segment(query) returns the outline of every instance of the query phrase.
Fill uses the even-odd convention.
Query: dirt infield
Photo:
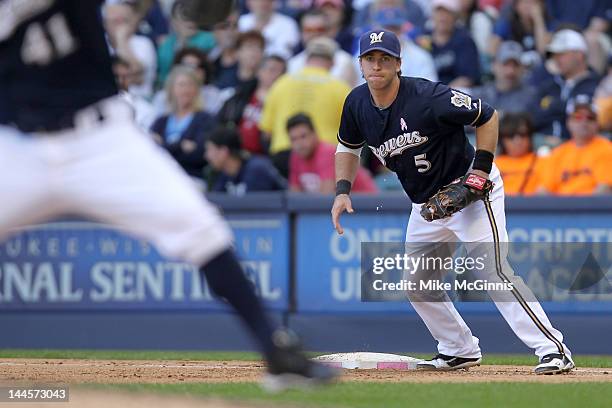
[[[87,360],[37,359],[0,359],[0,383],[7,384],[23,383],[64,384],[87,384],[168,383],[201,382],[206,383],[251,382],[259,381],[264,371],[263,363],[248,361],[163,361]],[[407,370],[346,370],[342,381],[367,381],[424,383],[435,382],[533,382],[550,383],[573,382],[612,382],[612,368],[579,368],[568,374],[552,376],[537,376],[532,373],[532,366],[512,366],[486,365],[456,372],[436,373]]]

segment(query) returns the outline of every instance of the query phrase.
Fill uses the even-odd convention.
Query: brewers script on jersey
[[[468,243],[495,243],[493,271],[501,281],[516,280],[499,244],[507,241],[503,185],[498,169],[493,164],[489,178],[496,184],[488,199],[477,201],[448,218],[428,222],[419,214],[422,204],[442,187],[471,171],[475,153],[464,132],[464,124],[477,127],[477,141],[488,139],[493,147],[497,139],[497,116],[494,109],[485,102],[442,84],[418,78],[399,77],[400,44],[393,33],[379,30],[364,34],[360,41],[360,64],[367,83],[356,88],[348,95],[344,106],[338,136],[337,171],[340,175],[350,166],[342,164],[351,157],[360,154],[361,148],[366,145],[385,166],[396,173],[404,189],[413,202],[406,234],[407,247],[416,251],[421,243],[462,241]],[[555,373],[569,371],[573,366],[569,350],[563,343],[563,335],[552,326],[544,311],[531,292],[521,280],[512,292],[512,302],[505,299],[496,301],[496,306],[519,338],[536,353],[540,360],[536,373]],[[474,336],[447,296],[446,301],[426,302],[411,301],[414,308],[419,314],[438,343],[438,356],[417,366],[423,369],[452,369],[469,367],[480,363],[481,355],[478,338]],[[336,218],[343,210],[353,211],[339,179],[339,191],[332,213]],[[398,95],[385,106],[377,106],[375,98],[393,96],[394,91]],[[488,122],[495,124],[494,131],[484,131]],[[385,89],[387,75],[389,79],[389,91]]]
[[[267,360],[269,371],[268,386],[280,389],[289,385],[284,379],[286,373],[311,383],[327,381],[335,376],[333,370],[309,361],[297,350],[295,337],[280,329],[275,332],[231,250],[231,231],[216,209],[205,200],[176,162],[134,125],[131,111],[118,97],[100,13],[101,0],[0,0],[0,206],[0,240],[12,229],[64,214],[78,214],[116,225],[125,231],[154,243],[163,254],[199,265],[213,293],[226,299],[237,311],[258,341]],[[200,11],[221,5],[220,1],[202,2],[194,10]]]

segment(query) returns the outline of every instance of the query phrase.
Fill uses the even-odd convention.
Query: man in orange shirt
[[[580,195],[603,194],[612,192],[612,142],[598,134],[597,111],[588,95],[578,95],[573,103],[568,105],[568,114],[567,125],[572,139],[554,149],[547,163],[544,176],[544,182],[540,192],[560,195]]]

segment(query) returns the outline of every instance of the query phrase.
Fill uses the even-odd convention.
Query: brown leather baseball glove
[[[473,173],[469,173],[464,176],[455,180],[449,184],[443,187],[428,200],[421,208],[420,214],[428,222],[449,217],[465,208],[472,203],[480,199],[485,199],[493,188],[494,184],[489,180]]]

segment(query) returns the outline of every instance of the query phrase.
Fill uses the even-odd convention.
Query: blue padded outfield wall
[[[175,310],[228,311],[227,307],[213,298],[195,266],[174,260],[165,259],[150,245],[99,224],[74,221],[45,224],[28,229],[11,238],[0,247],[2,266],[0,301],[3,311],[171,311]],[[229,221],[236,235],[235,243],[241,255],[246,272],[271,310],[283,312],[288,309],[289,231],[288,216],[257,213],[250,215],[231,215]]]
[[[27,228],[0,244],[0,322],[3,328],[0,347],[213,349],[252,349],[252,344],[226,306],[211,296],[195,267],[175,260],[164,259],[148,244],[101,225],[81,220],[62,221]],[[303,334],[308,348],[329,351],[384,351],[425,352],[434,350],[433,340],[408,303],[364,303],[360,301],[360,251],[362,241],[403,241],[410,202],[402,194],[354,198],[355,215],[343,216],[344,236],[338,236],[332,228],[329,211],[333,197],[292,194],[256,194],[245,199],[214,195],[209,198],[224,210],[236,237],[236,249],[248,274],[273,316]],[[557,199],[507,199],[508,229],[512,241],[520,242],[612,242],[612,200],[608,197]],[[554,323],[565,332],[569,342],[576,352],[610,354],[612,341],[612,293],[602,293],[585,302],[544,302]],[[491,303],[458,303],[459,308],[486,350],[500,352],[527,352],[526,348],[517,341]]]

